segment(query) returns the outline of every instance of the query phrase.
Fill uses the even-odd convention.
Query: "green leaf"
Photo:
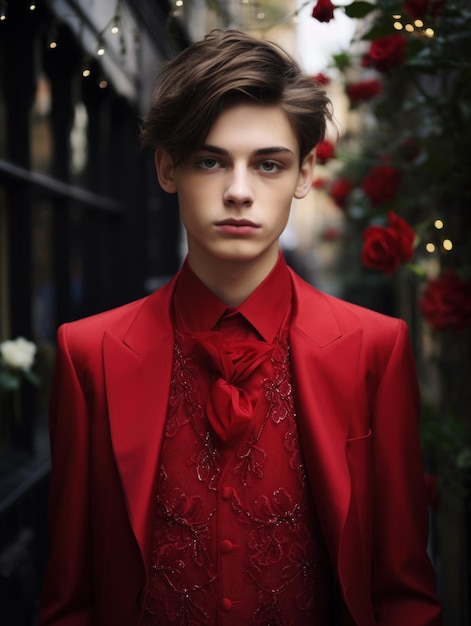
[[[334,67],[338,69],[339,71],[343,72],[347,68],[351,66],[351,60],[350,55],[346,52],[340,52],[342,53],[334,54],[332,58]]]
[[[421,279],[425,279],[427,278],[427,274],[424,268],[423,268],[419,265],[415,263],[409,262],[411,263],[406,264],[406,267]]]
[[[352,18],[361,19],[367,16],[373,11],[378,9],[378,7],[368,2],[361,0],[356,1],[351,4],[345,7],[345,12],[348,17]]]
[[[379,24],[374,24],[371,29],[362,35],[361,39],[367,41],[371,41],[378,38],[385,37],[397,32],[392,27],[390,24],[383,23]]]

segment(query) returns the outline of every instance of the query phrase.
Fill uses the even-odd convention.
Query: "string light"
[[[451,240],[449,239],[445,239],[442,243],[443,248],[447,251],[451,251],[453,247],[453,244]]]
[[[91,70],[88,68],[84,68],[82,71],[82,77],[87,78],[91,75]]]
[[[424,25],[423,21],[419,19],[417,19],[414,21],[414,25],[418,28],[422,28]]]
[[[36,4],[32,3],[31,3],[29,7],[30,12],[31,11],[34,11],[36,8]]]
[[[97,49],[97,55],[99,56],[103,56],[105,53],[105,48],[104,43],[103,36],[101,33],[98,40]]]
[[[121,16],[120,12],[121,8],[121,4],[119,0],[118,1],[114,17],[112,22],[111,33],[114,34],[118,34],[120,30],[121,22]]]
[[[432,242],[428,242],[425,247],[427,252],[432,253],[434,252],[436,248],[435,249],[435,244]]]
[[[57,38],[58,40],[58,24],[56,20],[51,26],[48,35],[48,48],[52,50],[56,49],[58,45]]]
[[[444,225],[444,222],[440,219],[436,219],[434,223],[435,228],[438,230],[443,229]]]
[[[100,89],[104,89],[107,88],[108,84],[108,82],[104,79],[103,79],[99,81],[98,85]]]
[[[409,23],[404,26],[406,27],[404,27],[407,32],[413,32],[414,30],[414,26],[411,24]]]
[[[397,30],[402,30],[403,28],[403,26],[401,22],[394,22],[393,27]]]
[[[5,21],[7,17],[7,4],[6,0],[0,0],[0,21]]]

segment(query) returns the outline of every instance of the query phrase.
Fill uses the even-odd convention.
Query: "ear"
[[[163,190],[169,193],[175,193],[177,190],[175,179],[175,168],[172,157],[170,155],[166,150],[157,149],[155,152],[155,163],[158,181]]]
[[[297,185],[294,194],[294,198],[300,199],[305,197],[312,186],[313,174],[316,161],[316,152],[314,147],[304,159],[301,166]]]

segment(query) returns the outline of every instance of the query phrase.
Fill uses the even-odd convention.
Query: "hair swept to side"
[[[141,142],[145,146],[167,150],[177,164],[181,162],[202,144],[221,111],[233,104],[247,101],[268,105],[280,105],[287,116],[298,138],[301,160],[324,138],[327,122],[332,122],[332,106],[325,93],[312,77],[307,76],[293,58],[276,44],[256,39],[240,31],[215,29],[203,39],[192,44],[163,66],[159,74],[159,81],[148,113],[141,123]]]

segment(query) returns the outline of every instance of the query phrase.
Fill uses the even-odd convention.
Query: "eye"
[[[219,161],[216,159],[211,157],[207,157],[198,161],[198,166],[203,169],[208,170],[210,170],[215,169],[221,165]]]
[[[268,160],[260,163],[259,168],[262,172],[267,173],[274,173],[279,172],[280,168],[279,164],[274,161],[270,160]]]

